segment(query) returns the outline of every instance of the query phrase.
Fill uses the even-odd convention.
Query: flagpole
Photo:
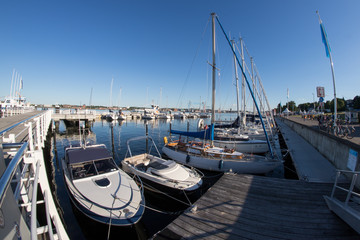
[[[317,15],[318,15],[319,21],[323,36],[325,38],[325,42],[326,52],[328,54],[330,62],[332,75],[333,82],[334,96],[334,125],[336,128],[337,112],[337,101],[336,94],[335,77],[333,63],[330,49],[327,38],[327,36],[318,11],[316,11]],[[335,127],[334,129],[334,134],[335,132]]]

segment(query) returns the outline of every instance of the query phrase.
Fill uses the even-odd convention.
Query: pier
[[[47,137],[51,121],[51,111],[34,111],[23,114],[15,115],[0,119],[0,171],[1,175],[0,184],[0,208],[1,220],[0,239],[69,239],[64,227],[53,198],[46,171],[43,150]]]
[[[86,126],[88,126],[89,122],[94,121],[97,117],[96,111],[90,110],[81,110],[77,111],[67,110],[62,110],[56,109],[54,113],[52,113],[52,118],[55,122],[56,127],[58,127],[59,121],[63,120],[66,126],[69,127],[74,126],[78,126],[78,125],[80,121],[84,121]]]
[[[165,239],[359,239],[359,227],[360,217],[358,197],[353,190],[356,180],[352,179],[352,183],[349,188],[350,179],[340,175],[335,166],[308,142],[284,122],[278,119],[279,130],[282,133],[299,176],[299,180],[272,178],[262,176],[225,174],[190,208],[153,237],[158,240]],[[335,179],[338,183],[337,188],[344,191],[335,191],[334,185]],[[300,130],[303,126],[297,126]]]
[[[154,239],[271,239],[359,239],[359,235],[329,210],[322,196],[327,195],[331,192],[333,184],[325,183],[311,183],[302,181],[273,178],[249,175],[234,175],[226,174],[195,203],[197,209],[193,211],[189,210],[182,214],[164,229],[156,235]]]

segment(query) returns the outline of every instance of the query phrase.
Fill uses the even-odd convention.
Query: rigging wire
[[[201,38],[194,56],[190,66],[190,68],[188,72],[185,80],[181,90],[177,104],[176,103],[177,108],[179,107],[179,103],[182,97],[183,97],[184,91],[188,81],[189,81],[190,75],[192,71],[194,64],[199,52],[200,46],[201,46],[207,29],[210,21],[210,17],[207,22]]]

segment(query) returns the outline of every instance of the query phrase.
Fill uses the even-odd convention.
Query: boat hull
[[[135,224],[141,219],[145,209],[145,202],[142,191],[135,182],[125,172],[120,169],[102,174],[86,177],[72,179],[70,171],[68,168],[67,160],[62,159],[61,163],[62,167],[64,180],[68,194],[74,206],[87,217],[97,222],[105,224],[110,224],[114,226],[127,226]]]
[[[259,140],[255,140],[235,141],[231,141],[214,140],[214,145],[218,147],[231,149],[235,149],[235,151],[247,153],[261,154],[265,153],[269,151],[268,145],[266,141]]]
[[[188,189],[184,190],[158,183],[146,176],[140,172],[137,172],[136,175],[140,177],[140,178],[143,183],[145,189],[147,190],[158,194],[169,195],[175,198],[183,201],[186,200],[186,196],[188,197],[197,196],[197,193],[199,193],[201,189],[200,187],[202,184],[202,179],[200,183],[194,188]],[[134,176],[134,172],[128,172],[124,166],[124,164],[123,163],[123,168],[129,175]],[[129,171],[131,171],[130,168]]]
[[[223,172],[233,172],[237,173],[258,174],[264,174],[269,172],[273,170],[283,163],[280,161],[274,161],[270,160],[266,161],[262,161],[261,159],[265,159],[261,156],[248,156],[252,159],[245,159],[246,157],[242,159],[231,159],[211,158],[203,156],[189,155],[185,152],[181,151],[177,151],[173,148],[166,145],[162,149],[163,153],[165,154],[170,158],[182,164],[186,164],[198,168],[212,171]]]

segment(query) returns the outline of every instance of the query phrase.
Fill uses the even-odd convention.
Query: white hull
[[[72,201],[77,208],[88,217],[98,222],[105,224],[110,224],[116,226],[126,226],[134,224],[140,220],[143,214],[145,202],[143,196],[142,191],[137,185],[135,181],[128,176],[125,172],[120,169],[113,169],[112,171],[88,176],[79,176],[84,173],[76,173],[77,169],[72,167],[72,174],[66,161],[66,159],[62,159],[62,165],[64,177],[68,192]]]
[[[189,155],[185,152],[173,150],[175,149],[165,145],[162,149],[163,153],[167,155],[170,158],[180,163],[203,169],[212,171],[225,172],[245,173],[250,174],[264,174],[273,170],[282,164],[282,162],[275,160],[270,160],[261,156],[246,156],[241,159],[232,159],[208,157],[204,156]]]
[[[214,140],[214,145],[218,147],[231,149],[235,149],[235,151],[247,153],[261,154],[269,151],[269,149],[266,141],[258,140],[237,141],[228,141]]]
[[[124,170],[129,173],[138,175],[139,177],[171,189],[173,190],[186,191],[193,191],[197,189],[202,185],[202,181],[200,176],[194,171],[187,167],[185,167],[170,160],[166,160],[146,154],[142,154],[130,158],[126,158],[121,162]],[[156,165],[169,166],[164,168],[158,169],[153,163]]]

